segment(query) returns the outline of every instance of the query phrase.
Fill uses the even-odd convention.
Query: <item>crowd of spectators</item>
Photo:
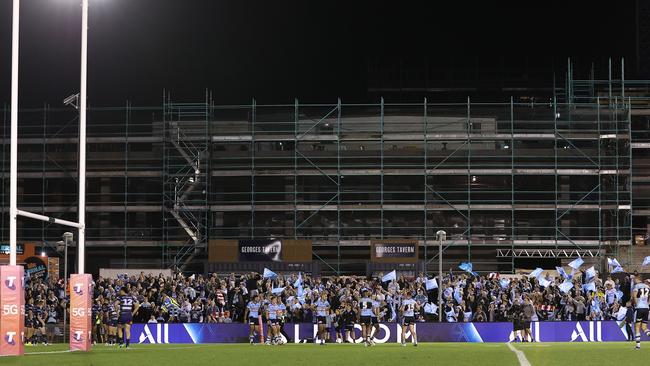
[[[134,318],[134,322],[154,322],[177,323],[193,322],[214,323],[244,322],[245,307],[254,294],[260,294],[264,301],[274,294],[280,297],[287,309],[287,322],[310,322],[314,320],[312,305],[322,292],[326,292],[333,312],[343,302],[354,302],[360,298],[362,289],[370,289],[374,300],[380,305],[380,321],[397,321],[401,320],[400,303],[408,291],[419,305],[416,315],[417,321],[438,321],[438,288],[426,288],[426,277],[422,274],[414,278],[397,277],[394,281],[382,282],[381,277],[371,278],[358,276],[318,277],[300,274],[302,290],[295,288],[298,273],[279,275],[273,278],[264,278],[258,273],[219,275],[215,274],[186,276],[179,274],[169,277],[142,274],[134,276],[120,276],[116,278],[100,278],[95,279],[93,312],[95,319],[101,318],[109,305],[114,303],[122,287],[139,301],[139,309]],[[585,290],[583,285],[587,282],[583,272],[576,273],[572,280],[572,287],[564,293],[559,285],[566,280],[561,278],[541,277],[551,282],[540,286],[540,279],[526,275],[502,276],[495,274],[477,276],[467,273],[454,274],[450,272],[442,276],[443,302],[442,317],[445,322],[486,322],[509,321],[513,306],[531,303],[535,311],[528,317],[533,321],[587,320],[606,320],[620,318],[621,310],[629,300],[633,275],[622,275],[616,278],[591,278],[595,290]],[[34,279],[26,283],[26,309],[42,315],[43,321],[60,322],[69,300],[61,281]]]

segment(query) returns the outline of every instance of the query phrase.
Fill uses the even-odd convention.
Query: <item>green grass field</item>
[[[0,365],[72,366],[76,365],[111,366],[125,366],[129,365],[148,366],[174,365],[178,366],[219,365],[253,365],[257,366],[288,365],[356,365],[390,366],[411,365],[521,365],[520,361],[507,344],[491,343],[423,343],[416,348],[411,345],[404,347],[394,344],[385,344],[367,348],[360,345],[340,344],[329,344],[325,346],[310,344],[292,344],[280,346],[268,346],[241,344],[167,345],[134,345],[128,350],[118,349],[114,347],[96,346],[91,353],[68,353],[66,345],[26,347],[26,355],[22,357],[0,357]],[[512,344],[516,349],[522,351],[530,365],[569,365],[574,366],[610,363],[624,365],[650,357],[650,343],[644,344],[639,352],[633,349],[633,343],[614,342],[610,343],[556,343]]]

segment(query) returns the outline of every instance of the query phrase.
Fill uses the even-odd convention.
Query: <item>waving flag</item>
[[[539,277],[538,280],[539,284],[543,287],[548,287],[551,283],[548,279],[547,281],[544,277]]]
[[[582,285],[582,288],[583,292],[587,293],[591,291],[594,292],[596,291],[595,283],[593,282],[592,282]]]
[[[272,290],[272,294],[277,294],[275,295],[282,293],[284,291],[285,287],[280,287],[278,288],[273,288]]]
[[[579,269],[580,267],[584,262],[585,261],[581,258],[578,258],[568,264],[568,266],[569,266],[575,270]]]
[[[468,262],[466,263],[464,262],[459,265],[459,267],[460,269],[467,272],[472,272],[473,268],[473,267],[472,263]]]
[[[587,281],[589,281],[596,276],[596,272],[594,266],[593,266],[589,268],[585,271]]]
[[[642,265],[642,266],[646,266],[650,264],[650,256],[646,256],[648,257],[645,257],[643,262]]]
[[[499,281],[501,288],[505,289],[508,288],[510,281],[509,279],[505,278]]]
[[[432,303],[427,303],[424,307],[424,312],[428,314],[437,314],[438,312],[438,307],[436,304]]]
[[[427,291],[438,288],[438,285],[436,280],[435,278],[433,279],[427,279],[425,283],[425,287]]]
[[[566,294],[567,293],[573,288],[573,283],[571,282],[564,282],[558,286],[561,291]]]
[[[527,276],[537,278],[542,274],[543,270],[542,268],[537,268],[532,272]]]
[[[382,282],[388,282],[394,280],[396,280],[396,271],[394,270],[390,272],[382,277]]]
[[[264,268],[263,274],[263,278],[265,279],[270,278],[276,278],[278,275],[274,272],[268,269],[269,268]]]
[[[611,258],[607,258],[608,265],[614,267],[621,266],[619,262],[618,262],[616,258],[610,259]]]
[[[620,273],[624,272],[624,269],[619,265],[617,266],[613,269],[611,273]]]
[[[564,267],[556,267],[556,270],[561,277],[565,279],[569,278],[569,276],[563,268]]]

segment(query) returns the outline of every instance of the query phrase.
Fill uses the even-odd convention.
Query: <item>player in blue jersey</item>
[[[118,336],[120,340],[119,346],[128,348],[130,344],[130,329],[132,322],[133,316],[137,311],[139,306],[135,298],[131,295],[126,293],[126,289],[122,286],[117,302],[119,305],[119,316],[117,324],[118,328]]]
[[[284,308],[276,296],[271,297],[271,301],[266,310],[266,315],[268,320],[270,324],[269,337],[271,340],[270,344],[274,345],[281,344],[280,327],[280,320],[283,315],[284,317],[283,308]]]
[[[362,336],[365,346],[373,345],[370,341],[370,334],[372,330],[372,316],[374,312],[374,308],[372,299],[370,297],[370,289],[362,289],[362,296],[359,300],[358,305],[359,307],[360,321],[362,329]]]
[[[636,349],[640,349],[641,331],[642,328],[646,336],[650,336],[650,329],[649,331],[647,325],[649,310],[649,305],[650,287],[647,283],[643,283],[640,278],[636,278],[632,294],[632,299],[636,311],[635,320],[635,331]],[[650,283],[650,279],[645,281]]]
[[[418,303],[413,299],[410,291],[406,289],[405,294],[405,298],[402,302],[400,310],[402,314],[402,329],[401,340],[402,346],[406,346],[406,332],[408,328],[411,333],[412,339],[414,346],[417,346],[417,337],[415,327],[415,312],[419,307]]]
[[[327,317],[329,313],[330,309],[330,304],[327,298],[327,294],[324,290],[320,295],[319,299],[312,305],[316,315],[316,319],[318,326],[318,334],[317,332],[318,341],[321,345],[325,344],[326,335]],[[316,338],[314,341],[317,342]]]
[[[107,300],[105,307],[105,323],[107,328],[108,340],[107,346],[113,346],[117,344],[117,336],[118,332],[117,330],[119,315],[119,303],[111,304]]]
[[[260,314],[260,308],[262,307],[262,303],[260,301],[259,295],[256,294],[253,298],[253,300],[248,303],[246,307],[244,320],[248,322],[250,328],[249,331],[249,343],[253,345],[255,334],[259,334],[258,328],[260,324],[259,316]]]

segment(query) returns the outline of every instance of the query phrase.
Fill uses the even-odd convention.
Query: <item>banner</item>
[[[411,258],[415,256],[416,250],[416,243],[376,243],[374,249],[374,253],[376,258]]]
[[[0,355],[24,355],[24,349],[23,340],[24,330],[25,303],[23,283],[24,277],[24,268],[21,266],[0,266],[0,307],[1,311],[0,322]]]
[[[92,336],[91,338],[92,321],[91,317],[92,295],[92,278],[90,274],[72,274],[69,281],[70,291],[70,351],[90,351]]]
[[[238,253],[239,261],[265,261],[282,262],[282,242],[278,239],[270,239],[268,240],[239,240]]]
[[[385,240],[371,240],[371,259],[373,262],[388,263],[415,263],[418,259],[418,241],[414,240],[387,239]]]
[[[25,259],[25,271],[29,278],[43,278],[47,277],[47,265],[41,257],[32,256]]]
[[[248,343],[249,324],[237,323],[228,324],[220,323],[194,323],[176,324],[133,324],[131,331],[131,342],[144,344],[205,343]],[[512,323],[417,323],[416,328],[419,342],[511,342],[515,340]],[[531,325],[533,335],[536,341],[543,342],[596,342],[627,341],[625,330],[620,328],[616,321],[586,321],[584,322],[536,322]],[[283,328],[289,337],[286,341],[290,343],[306,343],[312,341],[317,331],[317,325],[312,323],[286,323]],[[376,343],[400,343],[402,326],[398,323],[381,323],[379,333],[375,335]],[[361,343],[361,327],[357,324],[355,328],[355,342]],[[409,331],[407,333],[407,341],[411,340]],[[644,334],[642,340],[650,340]],[[336,339],[333,332],[330,339]]]

